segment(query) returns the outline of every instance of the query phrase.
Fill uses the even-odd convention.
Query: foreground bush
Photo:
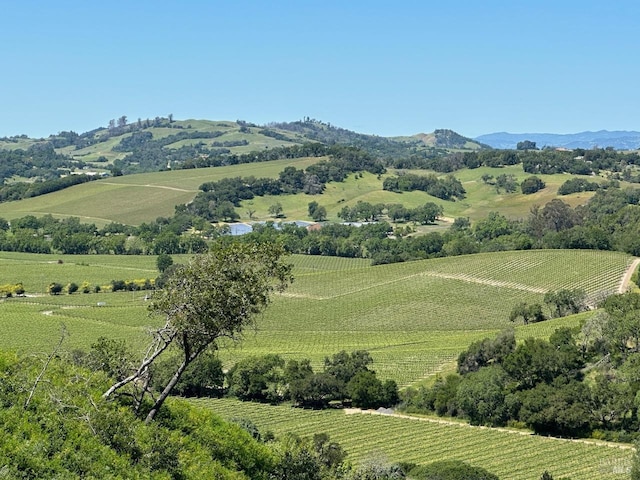
[[[181,401],[172,401],[157,422],[147,425],[134,415],[128,405],[101,399],[101,393],[109,386],[109,379],[103,374],[76,367],[59,358],[52,358],[39,382],[35,379],[43,370],[44,361],[34,358],[19,358],[13,354],[0,353],[0,470],[6,478],[168,478],[267,479],[276,469],[278,458],[270,446],[256,441],[240,427],[226,422],[206,411],[195,408]]]

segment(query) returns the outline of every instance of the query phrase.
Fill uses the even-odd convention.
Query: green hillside
[[[396,379],[400,385],[411,385],[443,369],[472,342],[508,327],[510,311],[517,302],[541,302],[546,291],[569,287],[582,288],[590,294],[617,289],[631,258],[621,253],[577,250],[540,250],[482,254],[372,267],[364,260],[329,257],[293,256],[295,281],[285,294],[278,296],[257,324],[257,332],[247,332],[245,341],[238,347],[220,351],[228,366],[247,356],[274,353],[287,358],[310,358],[314,367],[320,367],[325,356],[343,350],[367,349],[375,359],[375,369],[381,377]],[[5,300],[0,306],[6,335],[0,336],[0,348],[33,351],[47,350],[56,342],[60,321],[70,330],[69,347],[87,348],[97,337],[103,335],[126,339],[139,345],[145,342],[145,326],[158,321],[148,317],[144,291],[120,293],[80,294],[55,296],[41,295],[49,283],[87,282],[108,287],[111,281],[152,278],[156,277],[155,256],[63,256],[17,254],[3,251],[0,255],[1,284],[23,282],[27,293],[39,295]],[[576,320],[559,319],[519,328],[522,335],[549,335],[553,328]]]
[[[279,172],[289,165],[301,168],[320,161],[322,157],[285,160],[201,169],[193,169],[130,175],[104,179],[82,184],[49,194],[13,202],[0,203],[0,217],[12,219],[28,215],[42,216],[49,213],[57,217],[79,216],[82,221],[103,225],[112,221],[134,225],[155,220],[159,216],[173,216],[176,205],[188,203],[194,198],[200,185],[205,182],[218,180],[222,178],[253,175],[257,177],[277,177]]]
[[[158,172],[122,176],[89,182],[45,195],[12,202],[0,203],[0,218],[13,219],[28,215],[40,216],[50,214],[59,217],[77,216],[84,221],[101,225],[113,221],[134,225],[173,215],[175,205],[188,203],[195,197],[201,184],[231,177],[246,176],[277,178],[279,173],[289,166],[302,169],[320,161],[324,157],[308,157],[219,167]],[[326,208],[329,220],[338,221],[337,215],[344,206],[353,206],[359,201],[374,203],[400,203],[411,209],[428,202],[433,202],[443,207],[445,217],[470,217],[473,221],[482,218],[490,211],[497,211],[514,219],[526,217],[533,205],[543,205],[554,198],[558,198],[557,190],[568,177],[562,174],[538,175],[548,186],[535,194],[524,195],[518,191],[513,193],[497,192],[494,186],[481,181],[483,175],[513,174],[520,182],[527,176],[519,165],[500,168],[483,167],[458,171],[455,175],[462,183],[467,193],[466,198],[456,202],[439,199],[420,191],[397,193],[381,189],[385,178],[395,174],[395,169],[381,176],[366,173],[351,175],[343,182],[330,182],[321,195],[303,194],[255,197],[236,209],[242,221],[249,221],[248,210],[254,211],[253,220],[270,220],[269,207],[275,203],[281,203],[287,219],[309,220],[307,205],[313,200]],[[586,203],[594,192],[584,192],[559,197],[572,206]],[[408,172],[423,175],[425,171],[409,170]]]

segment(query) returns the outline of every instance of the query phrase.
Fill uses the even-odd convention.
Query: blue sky
[[[261,124],[273,121],[292,121],[307,116],[360,132],[387,136],[430,132],[437,128],[451,128],[468,137],[497,131],[567,133],[588,130],[640,130],[640,62],[639,1],[531,1],[463,0],[451,2],[417,1],[181,1],[72,1],[0,0],[2,23],[0,41],[4,67],[0,79],[0,136],[26,133],[31,136],[45,136],[63,130],[83,131],[106,125],[110,119],[125,115],[131,120],[173,114],[175,119],[245,120]]]

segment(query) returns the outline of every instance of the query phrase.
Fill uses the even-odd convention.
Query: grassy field
[[[562,174],[538,176],[547,184],[544,189],[532,195],[523,195],[520,191],[513,193],[497,193],[495,187],[482,182],[481,177],[485,174],[496,176],[502,174],[514,174],[520,182],[531,175],[523,172],[521,165],[516,165],[502,168],[483,167],[471,170],[467,169],[455,172],[455,176],[462,182],[467,194],[465,199],[455,202],[442,200],[419,191],[398,193],[382,190],[384,179],[398,172],[392,171],[379,177],[365,172],[360,179],[352,175],[345,181],[340,183],[330,183],[321,196],[312,197],[302,194],[287,196],[273,196],[257,197],[243,203],[242,216],[249,207],[256,211],[256,217],[266,218],[269,206],[278,202],[282,204],[284,214],[293,219],[308,219],[307,204],[314,200],[327,209],[327,215],[330,220],[339,220],[337,215],[345,205],[352,206],[358,201],[365,201],[371,203],[399,203],[411,208],[421,205],[427,202],[433,202],[442,206],[446,217],[469,217],[472,221],[485,217],[489,211],[498,211],[510,218],[516,219],[525,218],[533,205],[542,205],[557,197],[558,188],[571,176]],[[559,197],[572,206],[583,204],[593,195],[593,191]],[[425,170],[408,171],[418,175],[426,175]]]
[[[464,423],[446,422],[436,418],[402,418],[380,415],[346,414],[339,410],[310,411],[283,406],[272,406],[226,399],[216,400],[194,400],[195,404],[206,407],[228,419],[240,417],[250,419],[262,432],[270,430],[277,435],[292,432],[302,436],[310,436],[321,431],[329,434],[332,440],[338,441],[346,451],[350,460],[357,462],[373,459],[386,459],[393,462],[403,461],[425,464],[435,461],[454,459],[485,468],[503,479],[516,480],[536,480],[546,469],[556,478],[570,478],[574,480],[615,480],[629,477],[624,472],[629,468],[633,451],[629,446],[585,441],[580,442],[536,436],[521,432],[470,426]]]
[[[62,217],[75,216],[86,222],[92,222],[101,225],[114,221],[134,225],[173,215],[175,205],[187,203],[193,199],[202,183],[235,176],[275,177],[287,166],[305,168],[321,158],[304,158],[212,168],[181,170],[133,175],[99,180],[38,197],[0,204],[0,217],[11,219],[31,214],[38,216],[49,214]],[[365,173],[361,176],[350,175],[344,182],[328,184],[322,195],[312,196],[304,194],[258,197],[243,202],[237,211],[243,221],[249,221],[248,210],[254,211],[253,218],[257,220],[270,220],[269,207],[280,202],[287,220],[308,220],[308,202],[315,201],[326,208],[329,221],[339,221],[338,214],[344,206],[354,206],[358,200],[373,203],[400,203],[411,209],[427,202],[435,202],[443,207],[445,218],[468,217],[473,221],[485,217],[488,212],[494,210],[514,219],[525,218],[533,205],[543,205],[557,196],[557,189],[571,176],[565,175],[539,175],[547,184],[546,188],[532,195],[496,193],[495,187],[481,182],[482,175],[514,174],[520,182],[529,175],[524,173],[520,165],[501,168],[483,167],[471,170],[462,170],[454,174],[462,181],[467,193],[467,198],[456,202],[440,200],[420,191],[397,193],[382,190],[384,179],[398,173],[393,170],[381,176]],[[591,191],[559,197],[573,206],[584,204],[592,195]],[[412,171],[423,176],[426,171]],[[157,129],[175,133],[174,129]]]
[[[518,301],[541,302],[545,291],[566,287],[583,288],[590,293],[616,289],[631,258],[616,252],[542,250],[485,254],[370,267],[366,260],[325,257],[293,256],[295,281],[283,295],[276,296],[271,306],[257,321],[256,331],[249,330],[242,344],[221,350],[221,356],[227,366],[249,355],[275,353],[287,358],[310,358],[314,367],[320,368],[325,356],[344,350],[367,349],[374,357],[374,368],[382,378],[393,378],[402,386],[414,384],[450,367],[457,354],[474,341],[496,333],[510,324],[507,316]],[[51,334],[63,321],[71,332],[70,345],[84,348],[105,332],[140,343],[145,341],[145,326],[161,320],[148,318],[144,292],[85,294],[50,296],[42,293],[50,282],[107,285],[114,279],[132,280],[156,277],[155,257],[77,256],[36,255],[0,253],[0,284],[23,282],[28,294],[41,294],[34,297],[10,299],[0,304],[0,310],[6,329],[0,340],[0,348],[16,348],[22,351],[47,350],[58,338]],[[536,325],[518,327],[518,336],[549,335],[554,324],[577,324],[578,320],[559,319]]]
[[[195,197],[201,184],[223,178],[240,176],[275,177],[287,166],[303,168],[322,159],[320,158],[302,158],[298,159],[237,165],[225,167],[181,170],[168,172],[159,172],[110,178],[87,183],[49,194],[14,202],[0,203],[0,216],[9,220],[27,215],[41,216],[49,213],[58,217],[76,216],[83,221],[103,225],[113,221],[128,224],[138,224],[155,220],[159,216],[173,216],[176,205],[188,203]]]

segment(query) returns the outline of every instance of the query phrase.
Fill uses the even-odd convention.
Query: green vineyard
[[[512,325],[508,320],[510,311],[517,302],[541,302],[546,291],[565,287],[582,288],[592,295],[617,289],[631,258],[621,253],[578,250],[539,250],[472,255],[372,267],[367,260],[295,255],[290,257],[294,267],[294,282],[284,294],[275,296],[272,304],[257,321],[255,330],[247,330],[243,343],[219,351],[227,368],[245,356],[275,353],[287,358],[310,358],[314,368],[321,368],[324,357],[340,351],[369,350],[374,358],[374,368],[381,378],[395,379],[401,386],[411,385],[447,368],[460,352],[471,343]],[[69,332],[68,347],[86,348],[100,336],[121,338],[138,345],[146,343],[148,327],[162,321],[148,316],[145,291],[51,296],[42,294],[50,282],[107,285],[114,279],[154,278],[157,274],[153,256],[65,256],[0,253],[0,284],[23,282],[28,297],[8,299],[0,305],[4,328],[0,347],[28,352],[48,350],[57,340],[61,322]],[[517,328],[518,336],[548,336],[558,325],[575,325],[578,320],[570,317]]]
[[[311,411],[282,406],[274,406],[223,399],[219,400],[192,400],[196,404],[205,407],[226,418],[245,418],[251,420],[262,432],[271,431],[277,435],[292,432],[302,436],[309,436],[324,431],[344,447],[352,461],[357,462],[373,458],[384,458],[394,462],[402,461],[423,464],[441,460],[461,460],[473,465],[481,466],[502,478],[512,480],[529,480],[538,478],[546,469],[556,478],[569,478],[573,480],[618,479],[628,478],[633,450],[627,445],[590,441],[578,441],[536,436],[522,431],[469,426],[468,424],[444,421],[437,418],[411,418],[359,413],[348,415],[339,410]]]

